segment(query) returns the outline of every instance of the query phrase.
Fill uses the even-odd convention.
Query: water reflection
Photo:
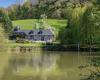
[[[90,55],[89,53],[88,58],[90,58],[89,63],[90,64],[86,66],[81,68],[81,70],[83,70],[81,74],[81,80],[100,80],[100,75],[99,77],[100,73],[100,52],[90,52]]]
[[[80,73],[80,69],[79,71],[78,66],[82,65],[86,65],[90,59],[91,58],[87,57],[87,54],[90,54],[88,53],[80,53],[79,57],[77,53],[78,52],[61,52],[39,51],[34,51],[30,53],[28,52],[24,53],[20,52],[14,52],[13,51],[12,56],[9,62],[9,67],[5,71],[4,78],[3,76],[2,80],[78,80],[80,79],[79,75]]]
[[[49,71],[53,69],[54,67],[55,69],[57,58],[57,56],[49,54],[44,54],[46,53],[41,54],[37,53],[26,53],[22,54],[14,54],[11,60],[10,61],[11,65],[13,66],[13,70],[17,72],[19,72],[21,68],[22,70],[24,67],[28,67],[32,69],[34,69],[35,72],[37,72],[42,69],[44,70],[48,70]]]

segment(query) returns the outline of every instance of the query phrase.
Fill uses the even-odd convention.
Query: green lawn
[[[33,27],[35,26],[35,23],[39,20],[35,19],[27,19],[25,20],[16,20],[11,22],[13,22],[13,26],[19,26],[17,25],[21,26],[22,30],[23,29],[29,30],[34,28]],[[67,24],[67,20],[61,20],[51,19],[47,19],[46,21],[50,26],[54,27],[54,28],[59,30],[61,28],[66,26]]]

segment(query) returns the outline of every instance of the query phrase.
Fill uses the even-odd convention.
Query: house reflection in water
[[[25,67],[29,67],[27,68],[32,70],[31,71],[33,70],[33,72],[40,72],[41,70],[49,72],[47,71],[51,71],[56,68],[57,64],[56,61],[57,63],[57,56],[49,54],[39,54],[35,53],[37,54],[33,54],[29,53],[31,54],[16,54],[12,57],[11,62],[12,68],[15,73],[18,72],[22,71],[24,68],[28,69]]]

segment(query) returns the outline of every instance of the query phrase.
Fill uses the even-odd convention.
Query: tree
[[[80,34],[81,32],[80,31],[82,27],[81,24],[82,19],[81,21],[84,11],[85,13],[86,7],[84,6],[85,7],[78,6],[80,7],[71,8],[67,10],[71,12],[69,12],[67,13],[68,17],[67,15],[68,23],[68,24],[66,28],[64,30],[66,31],[62,31],[65,33],[63,35],[67,37],[63,38],[63,40],[65,39],[66,41],[64,41],[62,41],[66,43],[66,42],[67,40],[68,42],[67,43],[73,44],[76,44],[81,42],[80,39]],[[73,10],[71,10],[71,9],[72,9]]]
[[[99,16],[100,11],[99,13],[100,9],[99,11],[100,8],[97,8],[98,6],[99,5],[95,6],[94,4],[90,3],[89,2],[87,6],[86,4],[83,6],[79,6],[73,7],[75,8],[69,7],[72,8],[68,10],[67,8],[68,12],[67,16],[68,22],[68,26],[61,31],[59,32],[61,33],[60,38],[59,38],[61,42],[67,44],[65,43],[70,44],[68,43],[73,44],[78,44],[76,43],[85,44],[93,44],[98,40],[96,39],[100,39],[100,37],[98,37],[96,36],[100,34],[100,14]]]
[[[15,4],[7,8],[9,18],[12,20],[16,20],[18,17],[17,15],[16,17],[17,13],[16,10],[17,12],[17,7],[19,7]]]
[[[82,38],[80,39],[82,39],[86,42],[84,43],[91,44],[97,43],[97,38],[100,38],[100,37],[96,36],[100,34],[100,14],[99,16],[100,12],[100,9],[99,11],[98,5],[93,4],[92,6],[88,7],[83,16],[81,25],[82,27],[81,33],[82,32],[85,34],[82,34]]]
[[[8,16],[7,12],[5,10],[4,12],[2,8],[0,11],[1,18],[0,19],[1,24],[2,22],[2,27],[3,27],[6,33],[10,33],[13,27],[12,28],[12,23],[9,17]]]

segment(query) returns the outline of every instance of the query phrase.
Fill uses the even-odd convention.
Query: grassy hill
[[[13,26],[19,26],[17,25],[21,26],[22,30],[23,29],[29,30],[34,28],[32,27],[34,27],[36,22],[38,22],[38,20],[36,19],[27,19],[23,20],[16,20],[11,22],[13,22]],[[62,27],[66,27],[67,23],[67,20],[61,20],[51,19],[47,19],[46,22],[47,23],[51,26],[55,28],[57,30],[61,29]]]

